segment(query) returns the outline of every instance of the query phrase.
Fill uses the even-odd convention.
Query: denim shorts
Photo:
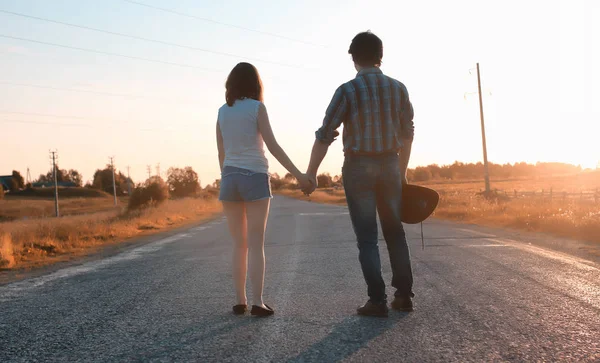
[[[225,166],[222,171],[221,178],[219,200],[230,202],[246,202],[272,198],[269,175],[264,173],[259,173],[237,167]]]

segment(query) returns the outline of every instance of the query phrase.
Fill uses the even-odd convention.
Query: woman
[[[221,173],[220,196],[231,234],[234,241],[233,258],[233,276],[237,299],[237,303],[233,308],[234,314],[243,314],[247,311],[246,282],[247,264],[253,291],[251,315],[268,316],[274,313],[273,309],[264,303],[262,298],[265,268],[264,243],[267,220],[270,205],[271,193],[267,160],[265,156],[263,143],[271,153],[298,181],[302,188],[309,188],[311,184],[307,176],[299,171],[276,141],[272,131],[263,98],[262,83],[256,67],[247,63],[239,63],[233,68],[226,82],[226,104],[219,109],[216,133]]]

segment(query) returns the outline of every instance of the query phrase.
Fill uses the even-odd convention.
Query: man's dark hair
[[[383,54],[383,47],[381,39],[369,31],[357,34],[352,41],[348,53],[351,54],[354,62],[363,67],[381,66]]]
[[[263,92],[262,81],[256,68],[252,64],[241,62],[236,65],[230,73],[226,82],[226,101],[229,106],[233,106],[233,105],[237,99],[248,98],[254,99],[263,102]]]

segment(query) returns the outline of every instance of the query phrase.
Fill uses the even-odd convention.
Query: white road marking
[[[535,246],[522,243],[514,240],[502,238],[503,239],[489,239],[492,241],[508,245],[515,248],[539,255],[551,259],[570,264],[583,270],[590,271],[600,271],[600,269],[594,266],[593,262],[583,259],[568,255],[564,253],[548,250]]]
[[[486,237],[496,237],[496,235],[480,232],[468,229],[458,228],[456,230],[479,236]]]
[[[91,272],[119,262],[132,260],[140,257],[145,254],[157,251],[161,249],[168,244],[189,236],[187,233],[181,233],[131,250],[112,257],[90,262],[77,266],[70,267],[59,270],[47,275],[34,278],[13,283],[0,288],[0,302],[6,301],[32,289],[42,286],[53,281],[78,275]]]

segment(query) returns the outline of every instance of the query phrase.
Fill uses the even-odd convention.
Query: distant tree
[[[220,189],[221,179],[217,179],[213,182],[212,187],[215,189]]]
[[[329,188],[333,186],[333,182],[332,178],[329,173],[324,173],[317,176],[317,181],[319,189],[320,188]]]
[[[57,164],[56,174],[56,178],[58,183],[65,182],[72,182],[79,187],[81,187],[83,183],[83,178],[81,174],[76,170],[72,169],[68,170],[64,169],[60,169]],[[41,183],[54,183],[54,175],[53,168],[49,168],[51,169],[45,174],[40,175],[36,182]]]
[[[431,172],[430,171],[427,167],[417,167],[414,172],[413,176],[413,180],[418,182],[431,180],[432,176]]]
[[[81,187],[83,184],[83,176],[77,170],[71,169],[67,172],[67,180],[74,183],[79,187]]]
[[[295,178],[291,173],[287,172],[289,173],[285,174],[284,179],[287,183],[290,183],[295,181]]]
[[[169,199],[169,187],[160,177],[156,176],[148,179],[146,182],[135,187],[129,200],[128,207],[129,210],[141,209],[141,208],[159,205]]]
[[[22,189],[25,187],[25,181],[23,177],[18,171],[14,170],[13,170],[12,174],[12,178],[17,184],[17,188]]]
[[[113,172],[110,165],[107,165],[103,170],[98,169],[94,174],[92,185],[93,189],[99,189],[111,194],[113,193]],[[128,179],[125,175],[120,172],[115,171],[115,181],[116,191],[117,195],[124,195],[128,188]]]
[[[182,197],[191,196],[197,193],[201,189],[198,174],[190,167],[185,167],[184,169],[178,168],[170,168],[168,171],[167,183],[169,187],[170,194],[176,197]]]
[[[67,175],[68,173],[65,169],[60,169],[57,164],[56,169],[56,176],[57,182],[63,182],[68,181]],[[53,168],[50,168],[45,177],[45,182],[54,182],[54,177]]]
[[[281,177],[276,173],[273,173],[270,178],[271,189],[274,190],[278,190],[282,188],[285,184],[285,183],[284,179],[279,178]]]

